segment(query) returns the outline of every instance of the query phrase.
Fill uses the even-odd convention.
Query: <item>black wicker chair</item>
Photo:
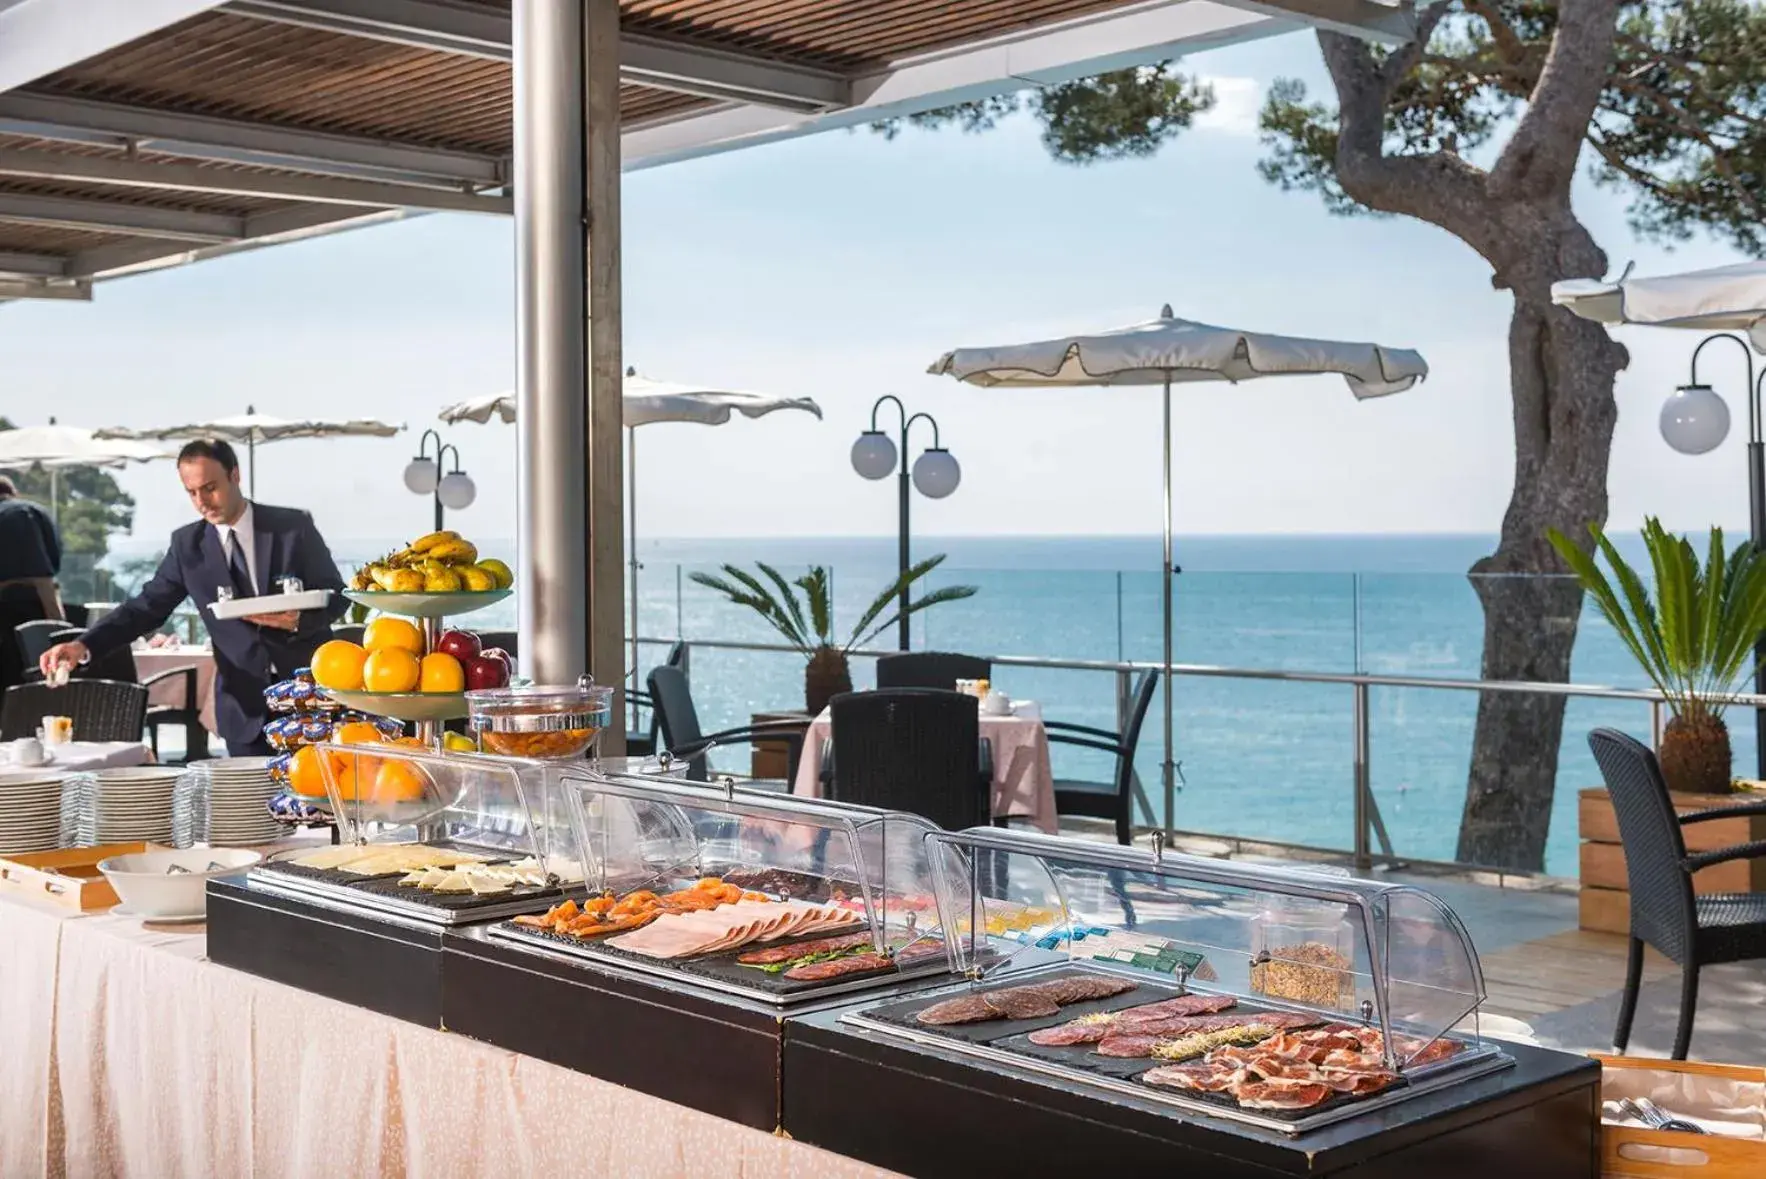
[[[659,715],[650,692],[633,690],[628,694],[628,701],[650,711],[649,725],[626,731],[626,756],[650,756],[657,752],[659,733]],[[689,649],[685,641],[675,641],[661,666],[676,668],[690,679],[689,666]]]
[[[878,689],[906,689],[919,688],[953,690],[960,679],[991,679],[991,663],[987,659],[960,654],[939,652],[905,652],[878,657],[876,664],[876,685]]]
[[[1125,846],[1132,842],[1134,760],[1143,725],[1157,685],[1157,673],[1147,671],[1134,686],[1125,727],[1119,732],[1065,722],[1045,721],[1050,744],[1061,744],[1103,751],[1115,756],[1115,769],[1112,781],[1100,782],[1076,779],[1057,779],[1054,784],[1057,813],[1061,814],[1114,820],[1117,841]]]
[[[1641,979],[1645,943],[1652,946],[1682,967],[1682,998],[1672,1059],[1686,1058],[1696,1010],[1699,972],[1702,966],[1766,958],[1766,892],[1695,895],[1691,875],[1705,867],[1734,860],[1766,857],[1766,841],[1757,841],[1699,854],[1687,854],[1681,825],[1737,816],[1766,814],[1766,801],[1676,815],[1654,751],[1626,734],[1604,728],[1591,731],[1588,739],[1616,812],[1626,861],[1631,911],[1627,976],[1614,1036],[1616,1050],[1623,1052],[1629,1040]]]
[[[648,678],[649,692],[664,748],[674,757],[688,762],[688,780],[707,781],[709,776],[708,753],[714,747],[729,744],[748,744],[757,738],[784,739],[788,745],[788,778],[784,780],[749,779],[747,785],[789,791],[802,752],[803,730],[801,725],[791,722],[744,726],[708,734],[703,732],[684,671],[678,667],[660,666],[650,672]]]
[[[93,659],[73,672],[74,679],[94,679],[138,684],[150,690],[161,682],[174,682],[180,686],[179,703],[170,705],[149,705],[143,724],[156,760],[160,760],[159,729],[170,727],[184,730],[184,763],[205,759],[209,756],[208,731],[202,720],[198,696],[198,675],[193,667],[175,668],[143,678],[139,674],[131,649],[125,645]],[[59,631],[50,637],[53,644],[83,638],[83,629],[71,628]]]
[[[991,771],[982,755],[978,709],[973,697],[946,690],[893,689],[839,694],[829,703],[835,768],[829,793],[834,800],[914,813],[952,831],[992,823]]]
[[[53,636],[69,627],[67,622],[56,619],[41,619],[18,624],[14,628],[15,640],[23,665],[26,679],[41,675],[38,669],[41,656],[54,644]]]
[[[95,679],[77,679],[58,689],[42,683],[16,685],[6,690],[0,701],[0,742],[35,735],[45,715],[62,715],[72,718],[74,739],[81,741],[140,741],[147,714],[147,689],[139,684]]]

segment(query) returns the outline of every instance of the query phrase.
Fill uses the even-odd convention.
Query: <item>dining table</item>
[[[1049,740],[1039,707],[1034,700],[1013,701],[1006,712],[996,714],[980,710],[980,737],[990,745],[993,763],[992,810],[996,818],[1024,818],[1044,833],[1059,834]],[[809,724],[791,791],[805,797],[820,797],[822,790],[823,749],[832,740],[831,710],[825,709]]]
[[[64,772],[79,772],[145,765],[153,760],[151,751],[145,743],[138,741],[93,742],[77,740],[43,747],[47,761],[34,764],[25,764],[15,761],[15,748],[11,743],[0,744],[0,770],[15,771],[33,769],[43,769]]]
[[[212,649],[207,645],[174,645],[156,646],[137,644],[131,651],[139,677],[144,681],[155,675],[188,667],[196,670],[194,706],[199,710],[201,722],[210,733],[217,733],[215,713],[216,666]],[[183,677],[172,677],[149,687],[149,707],[189,708],[193,703],[185,699]]]

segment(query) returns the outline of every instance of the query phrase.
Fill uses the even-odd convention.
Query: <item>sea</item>
[[[1491,535],[1181,536],[1176,543],[1175,661],[1226,668],[1372,674],[1478,680],[1484,621],[1467,570],[1496,543]],[[1182,772],[1169,820],[1177,829],[1348,850],[1354,837],[1352,689],[1347,685],[1184,675],[1174,691],[1174,755]],[[1161,654],[1159,537],[916,537],[913,559],[946,554],[928,586],[974,585],[974,597],[934,607],[911,620],[911,647],[1064,660],[1157,661]],[[638,606],[641,666],[661,660],[672,640],[778,641],[762,619],[692,581],[692,573],[766,561],[790,579],[819,564],[832,571],[836,632],[843,641],[897,568],[894,537],[763,539],[644,539],[639,548]],[[1479,695],[1476,691],[1377,686],[1370,691],[1370,774],[1374,799],[1396,855],[1432,860],[1454,859]],[[694,697],[706,730],[744,725],[755,712],[803,707],[802,659],[788,653],[698,649],[690,655]],[[1600,782],[1585,741],[1590,728],[1609,724],[1647,739],[1652,718],[1647,703],[1572,698],[1567,707],[1544,869],[1572,877],[1577,871],[1576,791]],[[1016,699],[1035,699],[1046,718],[1116,728],[1116,675],[1106,671],[1001,667],[992,682]],[[1606,623],[1588,607],[1579,631],[1571,678],[1578,684],[1641,689],[1648,684]],[[1156,699],[1141,737],[1136,762],[1154,821],[1163,817],[1161,700]],[[1107,778],[1112,768],[1104,754],[1056,745],[1056,776]],[[1755,765],[1754,723],[1743,712],[1730,712],[1737,770]],[[341,566],[365,561],[393,546],[384,540],[332,541]],[[515,625],[512,600],[470,619],[485,630]],[[859,645],[894,650],[897,630],[890,627]],[[873,683],[872,660],[854,658],[855,686]],[[482,541],[486,554],[513,554],[510,542]],[[731,751],[728,767],[744,769],[745,752]]]

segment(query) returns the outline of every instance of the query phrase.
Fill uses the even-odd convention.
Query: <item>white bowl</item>
[[[161,850],[111,857],[101,861],[97,867],[111,883],[122,905],[138,916],[150,918],[189,918],[206,912],[206,884],[209,879],[236,873],[261,861],[261,853],[244,849],[196,848],[182,850]],[[185,871],[167,873],[174,865]]]

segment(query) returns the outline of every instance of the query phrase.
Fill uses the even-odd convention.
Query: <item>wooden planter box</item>
[[[1580,870],[1580,928],[1622,934],[1629,933],[1629,895],[1624,854],[1615,813],[1605,788],[1582,789],[1579,798]],[[1766,838],[1766,816],[1755,815],[1695,824],[1682,829],[1690,852],[1709,851]],[[1715,865],[1693,876],[1695,891],[1702,894],[1766,890],[1766,858]],[[1700,795],[1677,793],[1670,795],[1678,813],[1683,814],[1756,800],[1757,794]]]

